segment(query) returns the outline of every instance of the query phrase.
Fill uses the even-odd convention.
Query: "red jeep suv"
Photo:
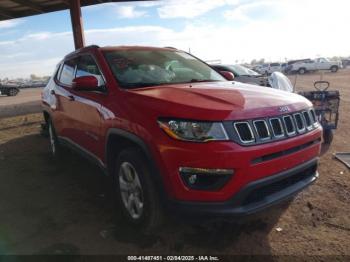
[[[180,212],[204,216],[240,216],[253,213],[292,197],[314,181],[318,177],[317,168],[322,129],[317,121],[311,103],[301,96],[287,92],[230,81],[224,78],[229,76],[227,72],[218,72],[190,54],[173,48],[131,47],[107,47],[89,46],[69,54],[59,64],[42,95],[43,112],[48,127],[52,154],[58,157],[64,145],[75,149],[100,166],[105,173],[111,177],[119,210],[131,224],[149,228],[158,225],[165,206],[175,207]]]

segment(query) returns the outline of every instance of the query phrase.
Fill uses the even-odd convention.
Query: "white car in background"
[[[320,70],[330,70],[330,71],[335,73],[336,72],[341,68],[342,68],[342,62],[340,61],[331,61],[326,58],[318,58],[316,59],[292,64],[292,66],[290,70],[290,72],[296,72],[300,74],[305,74],[306,72],[310,72]]]
[[[274,72],[282,72],[282,64],[280,63],[269,63],[267,64],[263,64],[259,69],[259,73],[265,75],[269,75],[273,73]]]

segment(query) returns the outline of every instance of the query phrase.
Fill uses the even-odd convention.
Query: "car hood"
[[[167,85],[145,88],[129,90],[135,96],[131,100],[136,103],[135,106],[145,106],[149,109],[157,110],[161,116],[166,116],[195,119],[205,119],[209,120],[213,119],[228,120],[252,118],[278,115],[300,110],[311,106],[311,103],[303,97],[295,94],[270,88],[234,82],[212,82],[188,84]]]

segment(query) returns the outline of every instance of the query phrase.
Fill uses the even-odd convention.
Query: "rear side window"
[[[76,66],[75,61],[74,59],[70,60],[69,60],[64,63],[62,68],[61,73],[59,77],[59,81],[63,84],[69,86],[71,86],[73,78],[74,78],[75,66]]]
[[[97,78],[98,80],[98,84],[99,86],[103,86],[105,84],[101,73],[99,68],[95,61],[91,55],[82,55],[79,59],[77,66],[76,77],[89,76],[93,76]]]

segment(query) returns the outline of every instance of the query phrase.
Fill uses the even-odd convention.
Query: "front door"
[[[86,150],[96,156],[100,155],[100,149],[101,145],[104,145],[103,137],[101,134],[101,121],[102,117],[101,110],[103,101],[107,98],[105,87],[105,82],[101,72],[100,72],[99,68],[92,55],[88,54],[78,56],[75,77],[88,76],[88,75],[96,77],[98,80],[99,86],[97,90],[93,91],[78,91],[73,89],[72,92],[74,98],[73,105],[74,108],[70,117],[74,122],[78,124],[74,129],[79,136],[75,138],[75,141]]]

